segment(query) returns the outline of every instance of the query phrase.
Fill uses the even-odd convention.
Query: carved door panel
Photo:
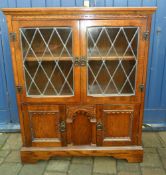
[[[140,105],[98,105],[97,108],[97,145],[104,146],[113,146],[128,145],[132,145],[137,144],[138,137],[137,139],[138,130],[139,114],[140,109]]]
[[[23,108],[23,122],[27,124],[24,125],[24,131],[26,139],[26,146],[54,146],[62,146],[66,145],[66,141],[65,122],[65,106],[61,105],[48,105],[50,106],[44,105],[25,105],[21,108]]]
[[[88,106],[81,105],[77,106],[67,106],[67,117],[66,121],[67,127],[67,141],[68,145],[76,146],[77,145],[95,145],[96,143],[96,120],[95,116],[96,112],[95,106]]]

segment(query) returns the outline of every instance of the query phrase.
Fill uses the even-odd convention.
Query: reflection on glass
[[[72,32],[71,28],[65,27],[55,27],[57,28],[51,27],[53,28],[21,28],[20,30],[22,49],[24,68],[27,95],[53,96],[74,95],[73,84],[73,67],[72,44]]]
[[[138,34],[139,28],[133,27],[89,27],[87,30],[87,41],[88,49],[87,47],[88,63],[88,95],[99,95],[103,96],[122,95],[135,95],[135,83],[137,63],[137,56],[138,38]]]

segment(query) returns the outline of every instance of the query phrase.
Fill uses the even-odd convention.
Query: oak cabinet
[[[26,163],[48,158],[59,155],[64,156],[112,156],[118,158],[126,159],[130,162],[138,162],[142,161],[143,151],[141,144],[141,133],[144,98],[144,91],[146,76],[146,67],[147,63],[151,14],[155,11],[155,7],[148,8],[77,8],[17,9],[2,9],[6,15],[9,29],[10,42],[14,75],[17,93],[17,97],[23,144],[21,151],[21,155],[22,161]]]

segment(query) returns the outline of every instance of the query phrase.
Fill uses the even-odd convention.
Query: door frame
[[[89,27],[98,26],[121,27],[121,26],[125,27],[130,26],[135,27],[139,27],[139,37],[138,46],[137,67],[136,78],[135,95],[131,96],[112,96],[106,97],[98,96],[87,96],[87,66],[81,67],[81,95],[82,101],[86,103],[99,103],[97,104],[106,103],[130,103],[141,102],[142,93],[139,89],[139,85],[143,83],[143,71],[142,67],[144,66],[144,58],[145,60],[144,54],[145,56],[144,48],[146,43],[143,39],[142,35],[146,30],[147,25],[146,23],[146,19],[132,19],[126,20],[117,19],[113,20],[84,20],[80,22],[81,41],[82,47],[81,52],[81,56],[86,58],[87,52],[86,54],[87,46],[87,42],[86,28]]]
[[[71,20],[69,21],[65,20],[61,20],[51,21],[46,20],[42,21],[13,21],[12,24],[13,30],[16,34],[16,40],[14,43],[15,48],[17,51],[17,56],[16,53],[13,61],[17,64],[15,65],[14,63],[14,68],[17,74],[16,73],[17,77],[16,79],[18,82],[18,86],[22,86],[22,91],[21,96],[22,102],[26,102],[39,103],[43,102],[47,103],[51,102],[58,103],[64,103],[64,99],[66,103],[67,102],[79,102],[80,100],[80,67],[78,66],[74,66],[73,64],[73,73],[74,93],[76,93],[72,96],[47,96],[43,97],[39,96],[27,96],[26,93],[25,81],[23,65],[23,61],[21,49],[20,35],[19,28],[30,27],[34,28],[37,27],[47,27],[45,26],[52,27],[59,27],[57,26],[64,27],[71,27],[73,32],[73,57],[80,57],[79,40],[79,24],[78,20]]]

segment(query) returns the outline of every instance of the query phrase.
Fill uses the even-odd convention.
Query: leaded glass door
[[[131,20],[124,21],[120,20],[100,20],[92,21],[83,21],[81,24],[82,34],[81,43],[83,44],[82,55],[86,61],[86,66],[82,67],[81,75],[82,79],[83,95],[84,101],[93,102],[91,101],[98,102],[114,102],[118,101],[121,102],[133,102],[141,100],[141,93],[139,90],[139,85],[141,84],[142,80],[143,71],[142,70],[144,53],[143,51],[144,41],[142,37],[142,31],[144,31],[146,26],[144,21],[138,20],[135,21]]]
[[[32,22],[22,21],[20,22],[15,22],[14,29],[17,33],[17,38],[19,38],[16,43],[16,46],[20,52],[17,56],[17,66],[22,68],[18,70],[20,84],[23,88],[23,96],[24,100],[29,101],[41,101],[39,102],[45,101],[64,102],[64,97],[66,101],[71,102],[80,101],[80,90],[79,92],[80,84],[80,68],[74,64],[75,62],[75,57],[79,58],[79,40],[78,21],[52,21]]]

